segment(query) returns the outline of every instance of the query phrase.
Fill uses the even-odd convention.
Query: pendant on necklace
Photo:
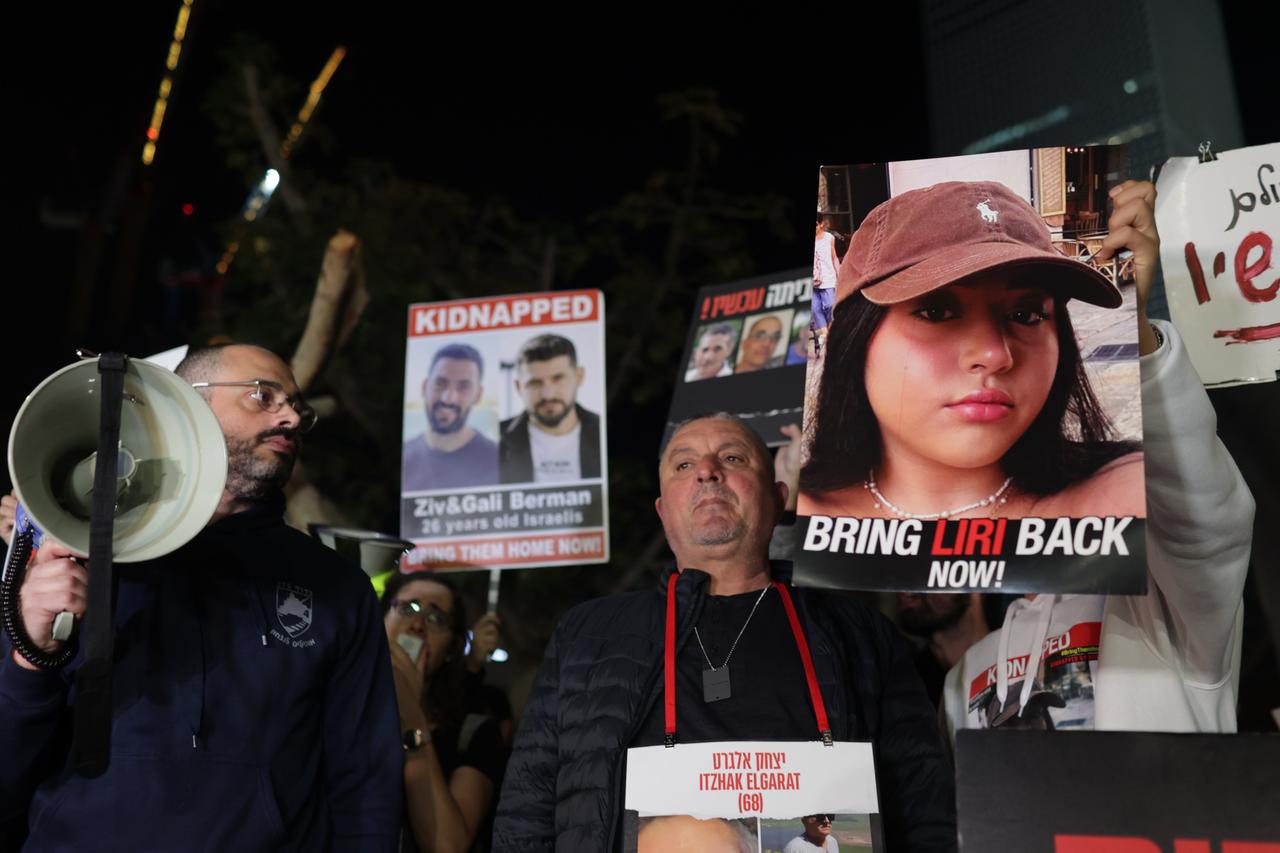
[[[707,669],[702,672],[704,695],[704,701],[709,703],[729,698],[731,694],[729,671],[727,665],[717,669]]]

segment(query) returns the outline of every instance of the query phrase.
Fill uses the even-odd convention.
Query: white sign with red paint
[[[786,818],[814,813],[874,814],[879,812],[871,744],[863,742],[837,742],[829,746],[819,742],[712,742],[633,748],[627,751],[626,808],[636,810],[641,817],[652,815],[689,815],[697,818],[758,816]]]
[[[1280,142],[1221,153],[1216,161],[1201,163],[1194,157],[1171,158],[1163,167],[1157,185],[1156,219],[1161,235],[1161,257],[1170,312],[1205,386],[1274,381],[1280,365],[1280,244]]]

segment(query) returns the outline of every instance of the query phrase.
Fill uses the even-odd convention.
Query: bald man
[[[786,353],[774,354],[783,338],[783,324],[776,315],[764,315],[751,323],[740,347],[740,356],[735,372],[741,373],[774,368],[782,365]]]
[[[26,839],[28,849],[396,850],[402,794],[403,753],[386,641],[372,587],[359,569],[283,522],[284,491],[306,432],[316,421],[286,363],[264,348],[233,345],[194,350],[176,371],[201,392],[214,412],[227,443],[228,471],[224,492],[210,524],[187,545],[155,561],[116,565],[117,591],[112,689],[113,712],[110,764],[101,777],[82,779],[68,764],[77,657],[61,670],[41,669],[0,640],[0,802],[0,839]],[[53,619],[64,610],[85,618],[87,571],[67,548],[49,541],[41,548],[21,587],[20,618],[29,637],[47,653],[61,648],[49,635]]]

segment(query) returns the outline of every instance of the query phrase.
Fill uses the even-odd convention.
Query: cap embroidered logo
[[[980,213],[983,220],[989,223],[995,223],[998,219],[999,212],[989,206],[990,198],[976,204],[976,208]]]

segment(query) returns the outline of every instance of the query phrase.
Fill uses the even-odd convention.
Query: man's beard
[[[227,473],[226,490],[238,499],[251,502],[263,502],[280,494],[291,476],[300,440],[295,430],[282,427],[264,431],[252,439],[239,439],[227,438]],[[254,449],[273,436],[285,436],[294,443],[295,453],[282,455],[273,451],[270,458],[266,459],[256,456]]]
[[[745,531],[745,521],[739,516],[735,522],[731,524],[725,520],[718,520],[717,526],[715,530],[703,532],[694,532],[693,540],[696,545],[703,546],[723,545],[741,538]],[[692,501],[695,506],[705,497],[709,494],[722,499],[731,504],[733,503],[733,494],[718,483],[710,482],[702,484],[695,492]]]
[[[927,638],[933,634],[957,625],[969,607],[969,593],[938,593],[930,595],[928,599],[935,599],[942,604],[938,606],[923,602],[915,607],[900,611],[899,620],[904,631],[915,636]]]
[[[439,402],[431,406],[428,412],[428,419],[432,431],[437,434],[449,434],[457,432],[465,426],[469,412],[456,405]],[[453,412],[454,416],[451,422],[443,423],[436,413],[441,410]]]
[[[568,415],[571,410],[570,406],[563,401],[558,399],[541,400],[529,413],[540,425],[552,429],[560,425]],[[554,413],[550,415],[545,415],[539,412],[546,406]]]

